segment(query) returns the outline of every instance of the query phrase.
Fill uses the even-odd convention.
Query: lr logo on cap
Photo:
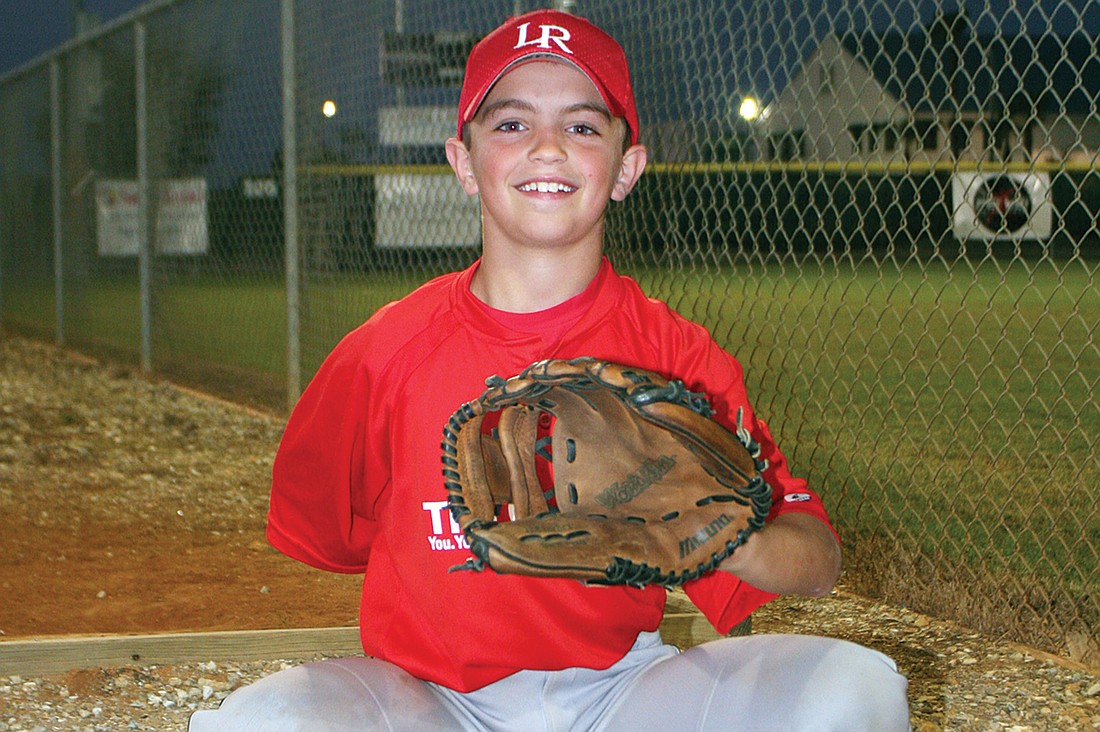
[[[549,50],[552,42],[564,53],[574,55],[565,42],[570,40],[570,34],[568,30],[562,27],[553,25],[542,25],[538,26],[541,31],[541,36],[532,39],[528,39],[528,29],[531,22],[525,22],[518,27],[519,33],[518,41],[514,48],[519,48],[527,46],[535,46]]]

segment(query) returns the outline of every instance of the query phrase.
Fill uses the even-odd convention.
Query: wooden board
[[[169,664],[182,662],[239,661],[303,657],[318,653],[335,656],[362,655],[358,627],[245,631],[119,636],[90,636],[0,641],[0,676],[53,674],[79,668]]]
[[[306,657],[318,653],[328,656],[354,656],[362,654],[357,627],[326,628],[108,636],[57,637],[6,641],[0,642],[0,676],[26,676],[61,673],[80,668],[149,665],[212,661],[223,662]],[[680,591],[670,593],[660,631],[665,642],[685,649],[720,637],[709,623]]]

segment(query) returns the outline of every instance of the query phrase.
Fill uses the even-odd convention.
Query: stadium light
[[[746,120],[750,121],[756,119],[760,112],[758,101],[752,97],[745,97],[742,101],[739,110],[740,116]]]
[[[322,106],[322,112],[325,117],[330,118],[334,117],[337,111],[336,103],[332,100],[325,100]]]

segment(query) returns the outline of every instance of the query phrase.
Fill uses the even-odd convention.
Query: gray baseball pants
[[[188,732],[335,732],[449,730],[488,732],[637,732],[645,730],[711,732],[738,730],[828,730],[889,732],[910,729],[905,677],[899,674],[893,661],[880,653],[849,642],[813,636],[767,634],[711,641],[683,652],[662,643],[657,633],[642,633],[626,657],[607,670],[522,671],[476,691],[465,694],[416,679],[398,667],[377,659],[357,657],[327,660],[283,670],[230,694],[218,709],[193,713]]]

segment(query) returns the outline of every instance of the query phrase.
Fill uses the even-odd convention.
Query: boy
[[[230,696],[219,711],[195,713],[190,730],[468,729],[496,730],[907,729],[905,682],[887,657],[834,639],[770,635],[716,641],[682,653],[662,643],[657,632],[666,596],[662,588],[587,587],[576,581],[448,570],[469,556],[446,508],[439,458],[440,431],[454,409],[482,393],[487,376],[512,376],[537,359],[588,356],[650,369],[708,394],[719,419],[732,428],[739,409],[769,464],[764,476],[773,488],[774,506],[768,522],[714,572],[684,586],[689,596],[723,634],[776,594],[824,595],[841,570],[839,544],[819,498],[790,473],[765,424],[753,416],[738,363],[701,328],[644,296],[633,281],[615,273],[602,251],[606,207],[628,195],[647,164],[624,53],[609,35],[578,17],[548,10],[512,18],[482,40],[470,55],[460,100],[457,136],[446,142],[446,155],[465,192],[481,197],[483,256],[467,270],[436,278],[402,300],[384,307],[344,339],[325,362],[293,411],[275,462],[267,536],[286,554],[324,570],[365,573],[360,622],[366,658],[339,659],[282,671]]]

